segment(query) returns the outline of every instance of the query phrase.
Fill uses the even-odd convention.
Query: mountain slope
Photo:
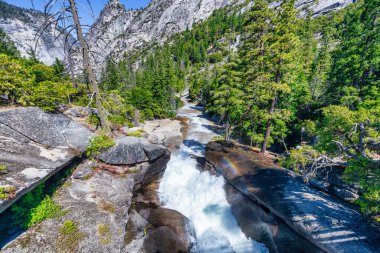
[[[154,41],[162,41],[170,35],[183,31],[190,27],[194,24],[207,18],[216,10],[229,4],[240,3],[244,1],[240,0],[198,0],[194,1],[186,0],[170,0],[166,1],[160,0],[153,0],[147,7],[140,11],[134,10],[126,11],[123,5],[117,0],[111,0],[107,5],[96,22],[95,22],[87,36],[87,40],[90,48],[93,52],[93,59],[95,63],[98,73],[104,64],[107,57],[112,57],[118,59],[126,52],[140,47],[146,43]],[[76,59],[80,61],[79,54]]]
[[[245,0],[153,0],[147,7],[140,11],[134,10],[126,11],[123,5],[117,0],[110,0],[101,14],[90,30],[87,39],[90,48],[93,52],[93,58],[96,68],[96,72],[100,73],[108,56],[116,60],[121,58],[127,52],[140,47],[149,42],[161,42],[171,35],[185,30],[194,24],[206,19],[216,10],[225,6],[244,3]],[[348,5],[353,0],[298,0],[296,4],[298,8],[303,10],[300,14],[305,14],[308,9],[312,10],[314,16],[322,15],[334,10],[340,9]],[[80,61],[79,54],[76,58]]]
[[[37,59],[48,65],[52,64],[56,58],[62,60],[65,58],[64,47],[64,36],[61,36],[59,39],[55,40],[56,36],[61,32],[53,26],[45,29],[36,47],[37,39],[36,35],[46,19],[42,13],[17,7],[6,3],[0,0],[0,27],[10,38],[21,53],[22,56],[28,57],[34,49],[36,49],[34,53]]]

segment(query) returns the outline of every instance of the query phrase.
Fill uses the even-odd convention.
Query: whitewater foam
[[[198,135],[194,134],[195,140],[185,142],[181,147],[179,153],[173,154],[161,181],[158,192],[161,200],[165,207],[176,210],[186,216],[191,221],[194,228],[197,239],[193,252],[221,253],[234,252],[240,253],[257,252],[268,252],[265,246],[250,239],[245,236],[232,213],[231,208],[226,199],[224,188],[225,181],[223,177],[214,176],[206,172],[202,172],[197,169],[197,161],[190,155],[195,155],[199,156],[203,154],[204,144],[211,139],[213,135],[211,130],[206,126],[213,124],[206,119],[199,117],[200,113],[194,112],[183,115],[190,119],[190,131],[187,140],[191,137],[193,133],[200,132],[206,133],[206,139],[196,139]]]

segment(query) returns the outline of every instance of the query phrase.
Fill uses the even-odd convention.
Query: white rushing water
[[[207,172],[202,172],[196,168],[197,163],[192,155],[203,156],[205,145],[214,135],[210,128],[214,125],[206,119],[202,118],[202,114],[193,104],[187,104],[180,112],[180,116],[189,118],[190,122],[190,127],[188,136],[182,145],[179,153],[173,154],[160,184],[159,191],[160,198],[166,208],[177,210],[188,218],[193,224],[197,240],[193,252],[221,253],[230,252],[242,253],[255,252],[269,252],[263,245],[246,237],[239,227],[235,218],[232,213],[231,208],[226,199],[224,188],[224,178],[213,176]]]

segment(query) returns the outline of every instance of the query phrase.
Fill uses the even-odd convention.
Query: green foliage
[[[4,54],[9,56],[18,57],[20,53],[19,52],[12,41],[9,38],[6,34],[1,28],[0,31],[0,54]]]
[[[358,157],[360,158],[350,160],[348,168],[345,171],[345,179],[349,182],[358,184],[364,191],[363,195],[357,201],[363,212],[370,214],[373,213],[380,213],[380,165],[379,161],[374,161],[368,158],[364,157]]]
[[[78,229],[76,224],[74,224],[76,223],[70,220],[67,221],[66,220],[61,228],[59,228],[59,232],[64,235],[68,235],[72,234],[77,233]]]
[[[99,154],[101,150],[106,149],[115,145],[115,141],[109,137],[105,135],[100,135],[91,139],[86,151],[87,156],[95,156]]]
[[[10,19],[18,19],[22,21],[27,22],[31,19],[30,18],[27,13],[28,12],[26,9],[14,6],[3,1],[0,1],[0,16],[5,19],[9,18]]]
[[[98,114],[92,113],[87,117],[86,121],[91,124],[96,126],[100,126],[100,120],[98,116],[96,115]]]
[[[34,208],[33,207],[30,211],[30,221],[26,224],[26,227],[31,227],[42,222],[43,221],[47,219],[57,217],[63,214],[62,209],[60,206],[56,205],[52,199],[48,196],[46,196],[39,205]]]
[[[19,202],[12,206],[12,212],[14,216],[13,222],[14,226],[20,226],[26,229],[36,225],[45,220],[51,218],[58,217],[64,214],[61,207],[55,204],[53,200],[48,196],[44,194],[44,185],[42,184],[32,191],[28,193],[21,198]]]
[[[52,66],[52,67],[54,71],[54,75],[56,76],[63,77],[65,74],[65,67],[64,63],[57,58],[56,58]]]
[[[380,35],[379,20],[380,7],[379,0],[370,0],[366,1],[357,1],[355,8],[351,8],[344,17],[344,19],[340,27],[340,42],[333,54],[332,69],[330,77],[332,84],[329,90],[329,98],[335,101],[340,99],[340,102],[351,108],[355,107],[362,97],[366,95],[374,86],[379,87],[378,81],[380,74],[379,68],[380,46]]]
[[[10,194],[11,194],[16,190],[11,187],[0,187],[0,200],[7,199],[9,198]]]
[[[299,148],[295,148],[290,150],[289,156],[283,158],[280,162],[281,166],[296,171],[297,173],[301,173],[305,168],[306,166],[311,164],[314,160],[314,159],[318,157],[318,153],[317,151],[313,149],[313,147],[306,145],[303,146]]]
[[[323,117],[319,126],[319,130],[320,140],[318,144],[318,148],[333,154],[338,154],[342,153],[350,157],[362,156],[366,156],[365,151],[366,153],[365,147],[368,137],[374,137],[378,136],[378,119],[377,114],[372,114],[371,111],[360,108],[356,111],[350,110],[347,106],[332,105],[322,109],[322,113]]]
[[[102,74],[101,82],[101,86],[104,91],[118,91],[120,96],[124,99],[123,103],[132,106],[140,111],[143,120],[157,118],[172,117],[176,116],[175,110],[180,106],[180,100],[175,96],[185,88],[186,75],[190,70],[192,65],[201,65],[208,62],[218,62],[222,60],[225,55],[222,44],[217,41],[228,32],[235,33],[241,29],[242,21],[241,15],[236,14],[228,15],[229,10],[227,8],[216,11],[206,22],[199,23],[191,30],[187,30],[181,34],[177,34],[170,38],[170,43],[165,43],[162,47],[154,45],[147,49],[133,54],[129,54],[121,61],[117,63],[109,58]],[[212,46],[213,55],[208,56],[207,53]],[[137,61],[139,68],[136,69],[132,67]],[[230,36],[228,40],[234,40],[236,36]]]
[[[139,137],[144,137],[144,131],[140,129],[139,130],[131,131],[127,131],[126,135],[128,136]]]
[[[37,106],[47,111],[55,111],[61,105],[67,103],[69,96],[77,94],[76,92],[69,83],[68,81],[54,76],[54,70],[50,67],[37,63],[35,63],[29,60],[13,58],[4,54],[0,54],[0,93],[8,97],[9,103],[17,103],[26,106]]]

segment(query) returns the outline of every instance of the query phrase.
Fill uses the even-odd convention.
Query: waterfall
[[[231,208],[226,199],[224,188],[225,181],[223,177],[214,176],[207,172],[203,172],[197,169],[197,163],[194,156],[203,156],[206,143],[212,139],[215,134],[211,131],[213,123],[202,117],[201,109],[192,104],[188,103],[179,112],[180,116],[188,118],[190,126],[189,133],[186,139],[180,148],[179,152],[172,155],[162,179],[158,192],[164,207],[176,210],[186,216],[191,222],[194,227],[196,237],[196,244],[192,252],[218,253],[231,252],[243,253],[254,252],[268,252],[264,245],[248,238],[244,235],[232,213]]]

